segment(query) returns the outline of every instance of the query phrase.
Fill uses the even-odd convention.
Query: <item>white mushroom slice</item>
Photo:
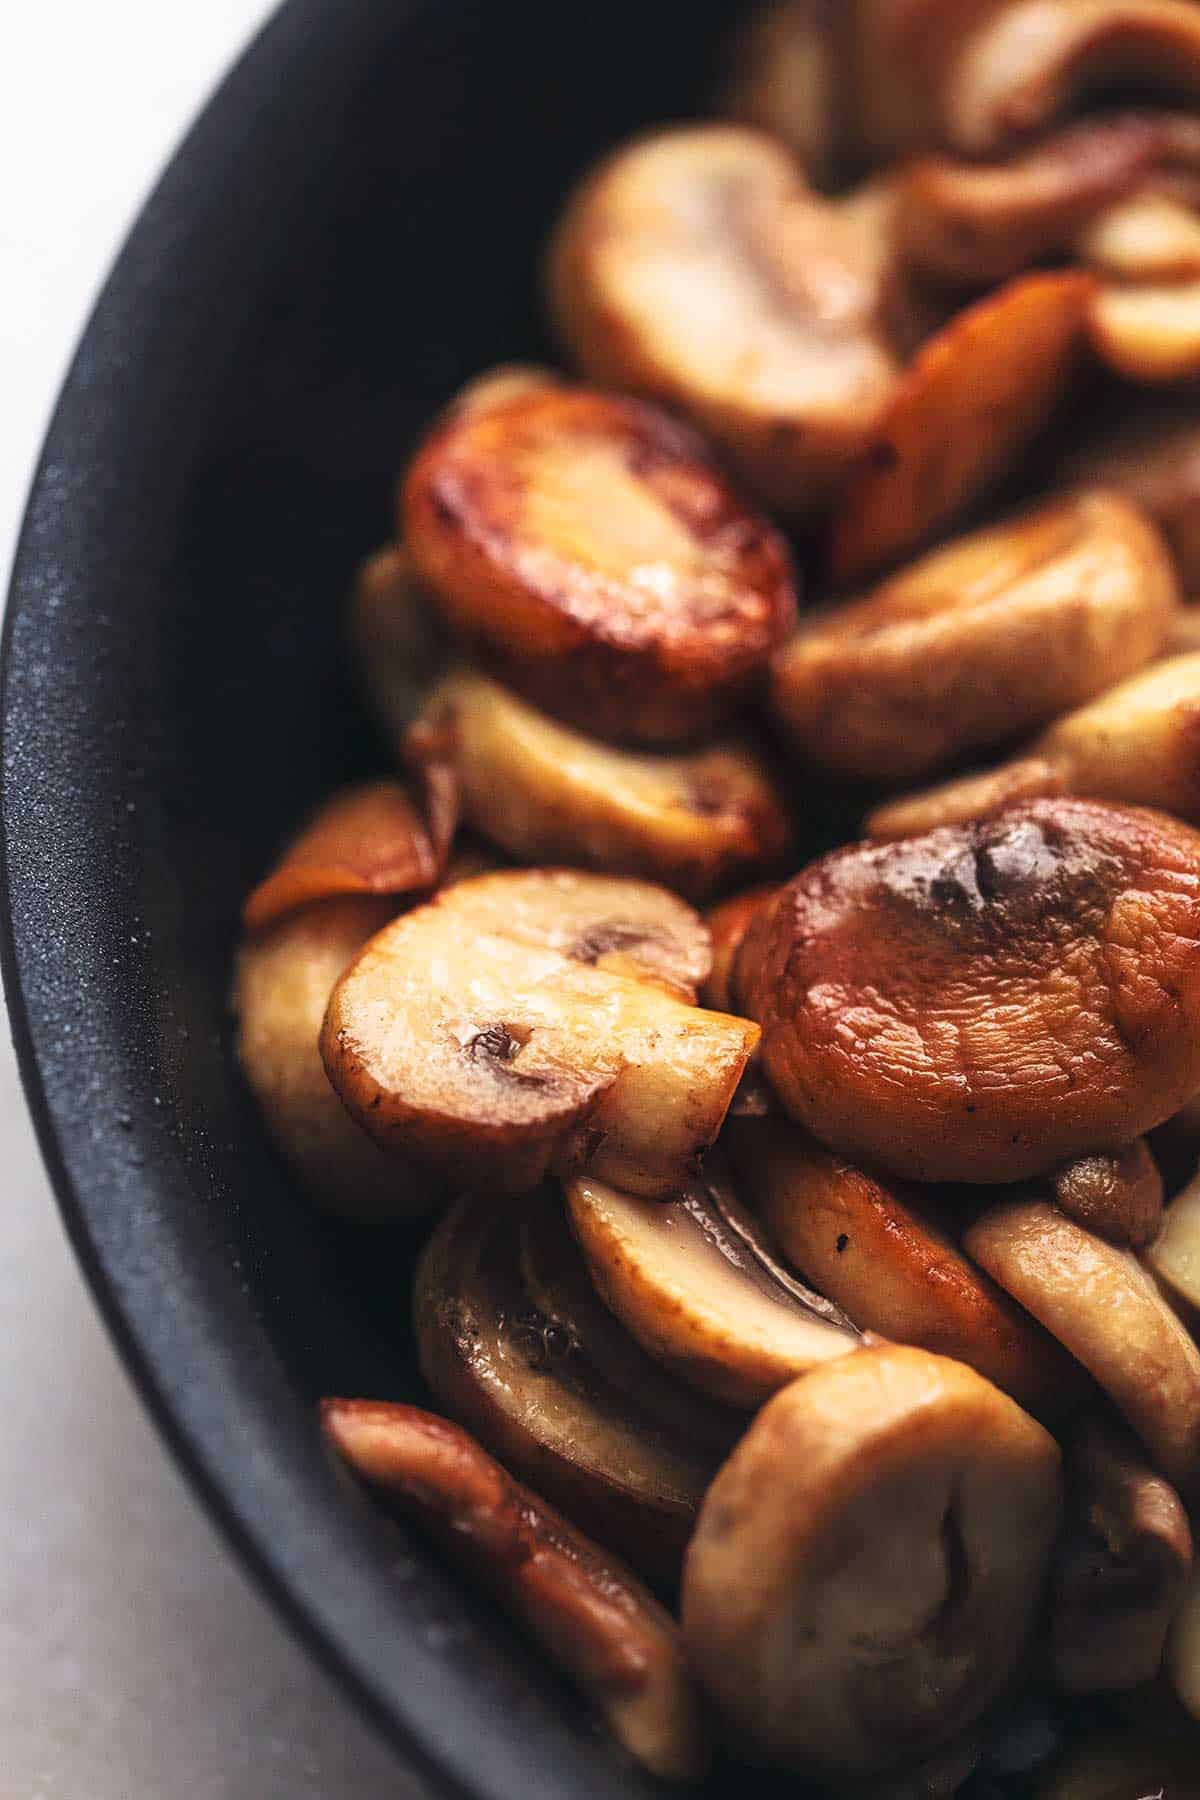
[[[570,1221],[602,1299],[643,1347],[689,1383],[729,1404],[753,1408],[808,1368],[859,1348],[860,1335],[811,1295],[806,1302],[773,1265],[755,1253],[755,1225],[727,1191],[720,1206],[706,1183],[698,1182],[667,1203],[637,1199],[584,1175],[569,1184],[566,1194]]]
[[[1161,1231],[1144,1252],[1144,1260],[1162,1285],[1188,1307],[1200,1312],[1200,1167],[1196,1174],[1175,1196],[1165,1210]]]
[[[660,398],[680,408],[720,444],[748,485],[792,516],[820,509],[872,433],[899,369],[889,341],[878,239],[809,189],[787,150],[761,133],[731,126],[701,126],[658,134],[617,151],[577,190],[556,230],[549,261],[550,301],[556,328],[590,378]]]
[[[1194,210],[1173,196],[1149,186],[1101,212],[1076,237],[1075,250],[1080,259],[1096,271],[1116,281],[1147,283],[1180,281],[1200,277],[1200,221]]]
[[[925,775],[966,752],[1004,743],[1092,697],[1154,659],[1166,641],[1180,596],[1171,558],[1158,531],[1122,497],[1096,490],[1050,504],[932,551],[867,594],[806,623],[772,660],[771,697],[773,712],[792,740],[815,765],[852,779],[892,783]]]
[[[424,1527],[457,1564],[482,1583],[596,1706],[619,1742],[652,1773],[671,1782],[699,1780],[710,1761],[709,1735],[675,1622],[632,1573],[535,1494],[518,1484],[458,1426],[412,1406],[360,1400],[330,1399],[321,1408],[326,1435],[360,1476]]]
[[[1055,471],[1056,484],[1113,488],[1149,514],[1162,530],[1173,553],[1186,592],[1193,595],[1200,587],[1200,408],[1195,397],[1156,393],[1106,398],[1079,446],[1068,448]],[[1199,641],[1180,648],[1200,649]]]
[[[958,1738],[1004,1689],[1023,1659],[1061,1512],[1060,1458],[1054,1440],[1012,1401],[964,1366],[914,1349],[888,1345],[836,1360],[799,1379],[768,1402],[709,1489],[685,1563],[682,1609],[685,1642],[695,1670],[732,1734],[758,1758],[835,1779],[900,1769]]]
[[[879,839],[903,838],[940,826],[988,818],[1016,801],[1060,795],[1151,806],[1192,822],[1200,822],[1200,653],[1166,659],[1057,721],[1014,762],[897,800],[874,811],[866,822],[867,835]]]
[[[764,758],[747,740],[730,738],[686,753],[639,752],[606,744],[556,722],[480,672],[460,665],[428,695],[416,730],[427,733],[454,770],[465,818],[478,830],[522,862],[553,862],[657,880],[697,900],[780,864],[792,841],[787,799]]]
[[[1143,284],[1126,287],[1108,284],[1093,298],[1089,311],[1089,329],[1094,349],[1115,371],[1131,379],[1151,383],[1166,383],[1184,380],[1200,374],[1200,281],[1193,279],[1185,282],[1155,285]]]
[[[701,1011],[678,997],[682,962],[692,996],[709,963],[707,938],[696,915],[662,888],[563,871],[497,873],[459,884],[374,938],[333,992],[322,1036],[322,1052],[331,1078],[353,1116],[378,1142],[421,1157],[451,1179],[513,1193],[536,1184],[546,1172],[591,1167],[598,1175],[652,1196],[667,1195],[693,1172],[698,1156],[714,1140],[758,1035],[757,1026],[725,1015]],[[691,953],[697,932],[705,953],[699,966]]]
[[[1200,1493],[1200,1352],[1135,1255],[1092,1235],[1045,1200],[1005,1202],[983,1214],[963,1236],[966,1251],[1071,1351],[1088,1369],[1149,1450],[1157,1466],[1190,1499]]]

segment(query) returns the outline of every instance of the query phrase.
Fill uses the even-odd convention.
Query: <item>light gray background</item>
[[[248,1586],[168,1462],[108,1344],[71,1257],[36,1150],[5,1032],[0,1035],[0,1311],[4,1334],[0,1366],[0,1798],[14,1800],[412,1800],[414,1790],[384,1749],[303,1657]],[[100,280],[145,192],[206,93],[269,8],[260,0],[17,0],[6,10],[0,66],[0,395],[0,578],[5,582],[28,480],[57,386]]]

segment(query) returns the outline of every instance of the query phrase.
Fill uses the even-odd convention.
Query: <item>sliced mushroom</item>
[[[453,766],[466,819],[520,861],[554,862],[658,880],[699,901],[739,880],[779,864],[792,842],[788,802],[764,757],[746,740],[732,738],[681,754],[641,752],[611,746],[559,724],[483,674],[460,665],[428,695],[417,729],[429,733]]]
[[[1175,1196],[1165,1210],[1161,1231],[1144,1252],[1144,1260],[1164,1288],[1187,1307],[1200,1312],[1200,1167]]]
[[[759,132],[731,126],[699,126],[654,135],[617,151],[579,187],[557,229],[549,258],[549,296],[556,329],[590,379],[662,399],[679,408],[719,443],[747,485],[791,516],[810,516],[824,505],[875,428],[899,368],[889,334],[888,260],[871,225],[811,191],[785,148]]]
[[[794,620],[795,602],[787,544],[765,519],[747,509],[693,432],[663,412],[632,399],[556,384],[503,390],[501,400],[451,407],[425,440],[409,470],[400,501],[406,537],[415,566],[449,624],[518,690],[546,709],[604,737],[664,743],[711,729],[733,708]]]
[[[991,156],[1070,113],[1082,99],[1116,86],[1188,98],[1200,97],[1200,16],[1189,0],[1009,0],[1008,4],[991,6],[975,28],[959,36],[955,49],[939,70],[938,113],[949,143],[967,155]]]
[[[393,745],[400,744],[420,705],[426,687],[441,671],[449,654],[446,636],[433,607],[419,585],[410,558],[404,549],[394,545],[378,550],[360,566],[350,601],[349,632],[351,658],[367,704],[379,727]]]
[[[1085,1227],[1114,1242],[1140,1248],[1152,1243],[1163,1222],[1163,1184],[1161,1174],[1143,1138],[1118,1151],[1088,1154],[1072,1161],[1054,1173],[1054,1196],[1060,1209]]]
[[[913,1179],[1000,1183],[1042,1174],[1103,1144],[1122,1145],[1171,1115],[1200,1085],[1200,835],[1153,812],[1062,799],[1021,804],[992,819],[879,846],[851,846],[810,865],[752,923],[738,961],[739,993],[763,1028],[761,1053],[764,1070],[787,1110],[826,1144],[870,1165]]]
[[[897,238],[908,259],[929,277],[977,288],[1008,279],[1049,255],[1075,245],[1085,261],[1095,260],[1106,267],[1132,217],[1124,212],[1124,201],[1160,151],[1161,135],[1153,116],[1130,113],[1075,122],[999,162],[981,163],[940,155],[917,158],[902,169],[897,210]]]
[[[1200,588],[1200,408],[1194,395],[1108,395],[1079,447],[1068,450],[1055,475],[1063,483],[1114,488],[1151,515],[1164,534],[1175,557],[1180,577],[1189,595]],[[1200,642],[1185,647],[1200,650]]]
[[[707,1483],[742,1422],[674,1380],[640,1350],[596,1298],[563,1217],[560,1199],[543,1192],[499,1208],[487,1193],[457,1201],[434,1231],[418,1269],[412,1312],[423,1374],[438,1401],[515,1474],[546,1495],[582,1528],[618,1550],[654,1581],[673,1582]],[[525,1273],[531,1256],[542,1271],[535,1290]]]
[[[735,1012],[740,1010],[736,989],[736,962],[742,943],[752,921],[762,906],[778,893],[778,883],[769,883],[733,896],[710,911],[705,917],[713,948],[712,969],[701,995],[704,1004],[720,1011]]]
[[[458,1564],[485,1586],[594,1704],[619,1742],[653,1774],[670,1781],[693,1781],[705,1773],[710,1757],[709,1735],[698,1694],[687,1668],[676,1623],[633,1574],[533,1492],[517,1483],[458,1426],[412,1406],[360,1400],[325,1400],[320,1413],[326,1435],[359,1476],[417,1520]]]
[[[1037,1790],[1037,1800],[1194,1800],[1200,1778],[1200,1755],[1194,1742],[1175,1742],[1154,1736],[1125,1732],[1091,1737],[1071,1748]]]
[[[758,1035],[749,1022],[698,1009],[677,996],[682,984],[691,997],[708,970],[707,934],[690,910],[663,889],[564,871],[503,872],[460,884],[374,938],[333,992],[321,1040],[326,1067],[351,1114],[379,1143],[422,1158],[450,1179],[512,1194],[535,1184],[547,1172],[583,1169],[652,1197],[669,1194],[694,1171],[699,1154],[714,1140]]]
[[[1049,1335],[963,1255],[936,1214],[936,1195],[908,1184],[873,1176],[825,1150],[785,1118],[739,1118],[730,1122],[723,1137],[751,1205],[791,1266],[865,1330],[964,1362],[1008,1393],[1039,1418],[1059,1417],[1077,1402],[1081,1389],[1081,1373]]]
[[[315,902],[349,896],[409,896],[433,889],[444,866],[450,832],[438,833],[443,841],[436,845],[428,823],[402,782],[382,780],[345,789],[326,802],[287,848],[271,873],[250,894],[243,907],[243,922],[250,930],[262,927]]]
[[[867,822],[869,836],[879,839],[904,837],[942,825],[959,824],[993,815],[1016,799],[1072,794],[1086,798],[1148,805],[1200,823],[1200,652],[1163,661],[1057,721],[1015,761],[983,774],[966,777],[894,802],[873,812]]]
[[[730,1405],[754,1408],[791,1380],[821,1362],[858,1349],[861,1336],[828,1304],[789,1283],[766,1249],[756,1254],[761,1234],[727,1188],[718,1200],[708,1180],[698,1180],[669,1203],[642,1200],[584,1176],[567,1185],[567,1204],[571,1225],[603,1301],[646,1351],[693,1386]]]
[[[761,129],[782,141],[795,154],[808,176],[822,186],[834,178],[847,145],[846,92],[846,25],[840,0],[770,0],[740,26],[727,54],[731,72],[722,92],[721,111],[732,118]]]
[[[889,1345],[827,1363],[777,1394],[759,1415],[709,1489],[685,1563],[682,1609],[685,1642],[696,1673],[730,1730],[758,1758],[829,1777],[863,1776],[912,1763],[955,1739],[994,1701],[1018,1669],[1041,1601],[1043,1580],[1061,1514],[1060,1458],[1052,1438],[1007,1397],[966,1367],[919,1350]]]
[[[1051,1588],[1049,1644],[1050,1673],[1056,1685],[1069,1693],[1090,1693],[1129,1689],[1153,1680],[1160,1667],[1168,1628],[1180,1603],[1192,1565],[1193,1545],[1186,1511],[1176,1491],[1146,1464],[1139,1444],[1115,1426],[1096,1418],[1085,1420],[1072,1437],[1068,1459],[1068,1487],[1071,1528],[1056,1552]]]
[[[1094,216],[1076,238],[1075,249],[1081,260],[1101,274],[1118,282],[1167,283],[1200,277],[1200,222],[1193,207],[1153,185],[1148,185]]]
[[[838,583],[856,580],[922,545],[1000,481],[1047,424],[1071,384],[1093,287],[1090,275],[1071,272],[1024,275],[957,315],[922,347],[894,392],[834,511],[830,533],[830,566]]]
[[[1200,1490],[1200,1352],[1135,1255],[1096,1236],[1042,1199],[1001,1202],[972,1223],[963,1237],[966,1251],[1086,1367],[1146,1446],[1158,1468],[1192,1500]]]
[[[1010,741],[1135,672],[1163,650],[1180,596],[1170,553],[1156,528],[1129,501],[1095,489],[1058,501],[938,548],[860,598],[806,623],[772,661],[771,702],[776,718],[812,763],[852,779],[893,783],[921,776],[965,752]]]
[[[1118,373],[1130,379],[1150,383],[1178,382],[1200,375],[1200,280],[1193,279],[1183,282],[1121,286],[1107,283],[1094,297],[1089,307],[1089,329],[1093,346],[1104,361]]]
[[[271,1137],[311,1197],[327,1209],[352,1216],[375,1218],[424,1212],[440,1195],[427,1171],[385,1154],[350,1118],[327,1078],[318,1047],[322,1021],[334,984],[361,948],[397,911],[393,900],[362,896],[332,900],[289,913],[246,938],[238,951],[233,992],[238,1059]]]

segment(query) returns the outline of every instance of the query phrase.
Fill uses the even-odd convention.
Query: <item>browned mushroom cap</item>
[[[456,1202],[438,1225],[420,1261],[413,1300],[413,1321],[423,1374],[441,1406],[464,1424],[508,1468],[546,1495],[584,1529],[617,1550],[653,1581],[677,1581],[683,1551],[708,1481],[744,1426],[744,1418],[698,1396],[647,1357],[598,1299],[565,1221],[560,1196],[545,1191],[502,1206],[485,1190]]]
[[[731,126],[702,126],[658,134],[617,151],[578,189],[557,229],[549,258],[549,294],[556,328],[589,378],[666,400],[684,411],[718,443],[751,489],[792,516],[810,515],[824,505],[876,425],[898,372],[888,324],[890,259],[882,255],[877,223],[813,194],[786,149],[763,134]]]
[[[1184,282],[1130,285],[1106,284],[1094,297],[1089,308],[1088,326],[1092,344],[1103,360],[1116,372],[1132,380],[1153,383],[1177,382],[1200,375],[1200,281],[1194,278]]]
[[[563,386],[523,388],[491,404],[451,408],[423,443],[404,483],[401,512],[413,561],[449,623],[529,699],[600,736],[662,742],[707,730],[732,708],[794,619],[795,601],[787,545],[765,519],[745,508],[693,433],[666,414],[631,399]]]
[[[1079,1223],[1114,1242],[1141,1248],[1153,1242],[1163,1222],[1163,1179],[1145,1141],[1139,1138],[1121,1150],[1081,1156],[1054,1172],[1054,1195],[1059,1208]]]
[[[789,1263],[861,1327],[887,1338],[952,1357],[970,1365],[1042,1419],[1062,1416],[1080,1398],[1081,1372],[1042,1329],[961,1253],[937,1217],[929,1190],[871,1175],[821,1148],[792,1122],[776,1118],[731,1119],[723,1136],[748,1198]]]
[[[834,1778],[904,1767],[955,1739],[1002,1692],[1024,1656],[1061,1510],[1059,1453],[1052,1439],[1010,1399],[963,1365],[913,1349],[887,1345],[824,1364],[775,1396],[760,1413],[708,1492],[685,1563],[682,1608],[685,1643],[695,1671],[740,1746],[758,1758]]]
[[[854,846],[827,856],[790,882],[750,926],[738,963],[739,992],[763,1030],[761,1054],[766,1073],[788,1111],[829,1146],[910,1179],[998,1183],[1040,1174],[1099,1145],[1125,1143],[1167,1117],[1200,1086],[1200,835],[1153,812],[1065,800],[1022,803],[996,818],[879,846]]]
[[[1036,1800],[1127,1800],[1131,1796],[1149,1800],[1192,1800],[1197,1792],[1197,1753],[1195,1744],[1127,1731],[1090,1738],[1071,1748],[1038,1788]]]
[[[1077,243],[1086,259],[1104,260],[1123,221],[1116,202],[1124,199],[1156,158],[1162,137],[1153,117],[1133,113],[1075,122],[1001,161],[983,164],[939,154],[914,160],[902,168],[895,221],[898,241],[910,261],[930,277],[980,287],[1010,278],[1049,255]]]
[[[764,754],[747,739],[730,737],[684,752],[638,751],[610,745],[558,723],[479,671],[460,664],[428,694],[415,730],[451,764],[466,820],[520,861],[558,863],[661,881],[694,900],[702,900],[740,880],[780,865],[792,842],[790,803]]]
[[[963,1238],[967,1251],[983,1268],[1052,1332],[1090,1372],[1150,1452],[1155,1465],[1193,1502],[1200,1491],[1200,1351],[1136,1256],[1086,1230],[1045,1199],[1015,1199],[994,1206],[971,1224]]]
[[[597,1707],[618,1741],[656,1776],[674,1781],[698,1780],[709,1762],[709,1736],[674,1620],[629,1571],[530,1490],[517,1483],[458,1426],[412,1406],[374,1401],[331,1399],[321,1405],[324,1432],[361,1477],[413,1516],[473,1578],[483,1583]]]
[[[697,915],[664,889],[574,871],[503,872],[459,884],[377,935],[338,984],[331,998],[321,1041],[326,1068],[352,1115],[379,1143],[422,1158],[448,1178],[514,1194],[533,1185],[547,1172],[584,1169],[649,1197],[667,1196],[694,1171],[699,1154],[714,1140],[758,1035],[755,1025],[688,1004],[710,967],[707,935]]]
[[[1055,473],[1056,484],[1116,489],[1150,515],[1163,532],[1175,558],[1182,582],[1190,595],[1200,588],[1200,407],[1194,394],[1109,395],[1089,434],[1078,444],[1069,443]]]
[[[1059,1687],[1074,1694],[1128,1689],[1153,1680],[1160,1666],[1168,1628],[1181,1600],[1192,1563],[1193,1544],[1186,1512],[1176,1491],[1147,1464],[1137,1441],[1115,1425],[1096,1417],[1085,1421],[1071,1437],[1068,1460],[1069,1531],[1056,1553],[1051,1586],[1049,1655],[1052,1678]]]
[[[1149,662],[1164,648],[1180,596],[1172,561],[1158,530],[1122,497],[1096,489],[1035,510],[932,551],[861,598],[809,620],[772,661],[770,703],[779,722],[812,762],[847,778],[893,783],[925,775],[966,752],[1006,742],[1092,697]]]
[[[871,838],[890,839],[993,816],[1015,800],[1064,794],[1153,806],[1194,822],[1200,822],[1200,653],[1166,659],[1057,721],[1017,760],[981,774],[964,777],[890,803],[870,814],[866,828]]]
[[[1082,98],[1118,81],[1125,87],[1156,88],[1168,96],[1200,96],[1200,16],[1189,0],[1010,0],[1009,4],[992,7],[981,23],[959,38],[956,49],[938,72],[938,112],[950,144],[969,155],[990,156],[1068,113]]]
[[[896,389],[833,515],[830,540],[830,568],[839,583],[856,579],[918,547],[999,480],[1050,419],[1071,382],[1094,284],[1090,275],[1068,272],[1025,275],[958,315],[923,346]]]
[[[768,883],[738,894],[723,902],[705,916],[713,947],[712,969],[701,995],[704,1004],[720,1011],[735,1012],[739,1010],[735,984],[735,965],[742,943],[752,921],[763,905],[777,894],[779,883]]]

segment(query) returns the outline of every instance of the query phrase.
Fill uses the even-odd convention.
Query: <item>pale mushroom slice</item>
[[[1145,1249],[1143,1259],[1166,1291],[1196,1313],[1200,1313],[1200,1167],[1167,1206],[1159,1234]]]
[[[450,406],[420,445],[402,487],[399,513],[414,566],[452,630],[513,687],[541,707],[601,737],[660,744],[712,730],[745,697],[770,652],[794,623],[796,603],[789,550],[781,534],[731,487],[700,437],[664,411],[628,397],[560,384],[503,385],[498,397]]]
[[[859,579],[922,545],[1000,481],[1048,424],[1073,382],[1094,284],[1090,274],[1067,271],[1025,275],[1002,287],[956,316],[922,346],[892,394],[835,508],[830,526],[829,559],[833,578],[840,584]]]
[[[1070,1749],[1037,1789],[1036,1800],[1194,1800],[1200,1775],[1200,1755],[1194,1742],[1173,1740],[1162,1736],[1125,1731],[1091,1736]]]
[[[455,1563],[485,1587],[595,1706],[619,1743],[652,1774],[669,1781],[696,1781],[710,1761],[710,1738],[700,1698],[687,1667],[677,1624],[639,1580],[536,1494],[517,1482],[459,1426],[413,1406],[366,1400],[327,1399],[320,1410],[324,1433],[359,1476],[428,1532]]]
[[[444,668],[449,652],[446,634],[429,599],[422,591],[409,556],[402,546],[391,544],[378,549],[359,566],[350,596],[347,620],[350,659],[367,707],[386,739],[397,745],[417,712],[427,686]]]
[[[1024,802],[991,819],[881,845],[851,845],[812,864],[755,917],[738,956],[738,987],[744,1006],[762,1024],[762,1065],[783,1106],[825,1144],[869,1166],[914,1180],[1001,1183],[1041,1175],[1099,1147],[1124,1145],[1166,1119],[1200,1088],[1200,834],[1162,814],[1075,800]]]
[[[759,1033],[752,1023],[688,1004],[709,966],[707,937],[697,916],[665,889],[570,871],[503,872],[459,884],[378,934],[338,984],[331,998],[321,1041],[326,1068],[352,1116],[381,1144],[419,1157],[450,1180],[512,1194],[534,1185],[548,1172],[585,1169],[652,1197],[668,1195],[694,1171],[699,1155],[714,1140]]]
[[[778,891],[778,883],[767,883],[730,897],[707,913],[706,924],[711,937],[713,956],[712,968],[701,994],[703,1003],[720,1011],[735,1012],[740,1010],[736,980],[736,964],[743,940],[756,914]]]
[[[1021,799],[1072,794],[1091,799],[1150,806],[1200,824],[1200,652],[1163,660],[1057,721],[1016,760],[981,774],[959,778],[935,788],[896,800],[874,811],[865,822],[868,835],[876,839],[903,838],[938,827],[983,820]]]
[[[899,372],[889,325],[889,265],[874,227],[812,191],[783,145],[751,129],[714,124],[659,133],[618,150],[582,183],[559,223],[548,256],[549,301],[555,327],[584,372],[595,381],[653,396],[678,407],[715,440],[751,489],[792,517],[812,516],[825,504],[874,430]]]
[[[1159,1671],[1169,1626],[1181,1602],[1193,1561],[1192,1537],[1185,1508],[1176,1491],[1147,1464],[1139,1443],[1107,1419],[1087,1418],[1072,1435],[1067,1456],[1069,1527],[1054,1556],[1049,1613],[1048,1653],[1051,1678],[1061,1690],[1078,1694],[1126,1690],[1154,1680]]]
[[[1180,595],[1173,563],[1161,534],[1137,508],[1117,494],[1095,489],[1067,497],[956,540],[925,555],[864,595],[808,621],[772,661],[770,699],[775,718],[811,763],[845,778],[892,784],[918,778],[970,751],[1005,743],[1091,698],[1156,658],[1166,643]]]
[[[1056,485],[1101,486],[1119,491],[1149,515],[1163,532],[1175,558],[1181,580],[1189,596],[1200,589],[1200,404],[1194,394],[1124,393],[1105,396],[1081,442],[1068,446],[1053,472]],[[1185,647],[1200,650],[1200,641]]]
[[[454,1203],[432,1235],[419,1264],[413,1300],[413,1320],[422,1372],[439,1404],[477,1437],[503,1464],[655,1582],[673,1583],[706,1486],[744,1421],[694,1393],[651,1360],[617,1324],[596,1296],[566,1225],[559,1196],[541,1192],[501,1206],[485,1191]],[[526,1239],[531,1239],[541,1276],[531,1287]]]
[[[1116,372],[1132,380],[1150,383],[1174,383],[1200,375],[1200,280],[1193,278],[1181,282],[1143,283],[1127,286],[1107,283],[1090,302],[1088,323],[1092,345],[1102,359]]]
[[[768,1402],[709,1489],[686,1559],[682,1600],[683,1637],[695,1671],[734,1739],[757,1758],[834,1779],[901,1769],[960,1737],[1004,1690],[1020,1666],[1037,1613],[1062,1507],[1060,1456],[1052,1438],[1011,1400],[965,1366],[911,1347],[885,1346],[835,1360],[802,1377]]]
[[[1054,1197],[1059,1208],[1083,1226],[1116,1243],[1142,1249],[1155,1239],[1163,1223],[1163,1178],[1144,1139],[1139,1139],[1117,1151],[1090,1154],[1075,1159],[1053,1173]]]
[[[781,864],[792,842],[789,800],[765,757],[747,738],[729,738],[683,753],[639,751],[613,746],[558,723],[479,671],[460,664],[428,694],[415,728],[451,763],[467,822],[522,862],[553,862],[660,881],[696,901]]]
[[[1046,1332],[963,1254],[936,1212],[936,1192],[870,1174],[821,1147],[786,1118],[732,1118],[722,1136],[749,1202],[788,1263],[862,1329],[967,1363],[1041,1419],[1061,1418],[1079,1400],[1083,1374]]]
[[[1076,108],[1081,100],[1115,87],[1189,99],[1200,97],[1200,16],[1189,0],[1009,0],[1008,4],[991,7],[973,29],[960,35],[938,72],[938,115],[951,146],[971,156],[988,157],[1047,127]]]
[[[1110,280],[1127,283],[1169,283],[1200,278],[1200,222],[1195,209],[1176,196],[1150,184],[1095,215],[1076,237],[1074,250],[1081,261]]]
[[[1034,1198],[1006,1201],[984,1213],[966,1231],[963,1242],[969,1254],[1085,1366],[1147,1448],[1157,1468],[1192,1502],[1200,1491],[1200,1351],[1135,1255],[1088,1232],[1046,1200]]]
[[[858,1349],[862,1337],[830,1303],[788,1279],[755,1224],[720,1177],[707,1168],[705,1175],[668,1202],[644,1201],[584,1175],[567,1184],[568,1217],[602,1300],[645,1350],[690,1384],[728,1404],[753,1409],[788,1382],[819,1363]]]
[[[318,1047],[322,1021],[335,983],[365,943],[395,915],[395,901],[362,896],[329,900],[283,916],[243,940],[236,958],[232,1004],[237,1023],[236,1046],[240,1066],[257,1103],[268,1133],[310,1197],[328,1210],[366,1219],[422,1213],[441,1195],[426,1170],[387,1155],[351,1120],[327,1078]]]

